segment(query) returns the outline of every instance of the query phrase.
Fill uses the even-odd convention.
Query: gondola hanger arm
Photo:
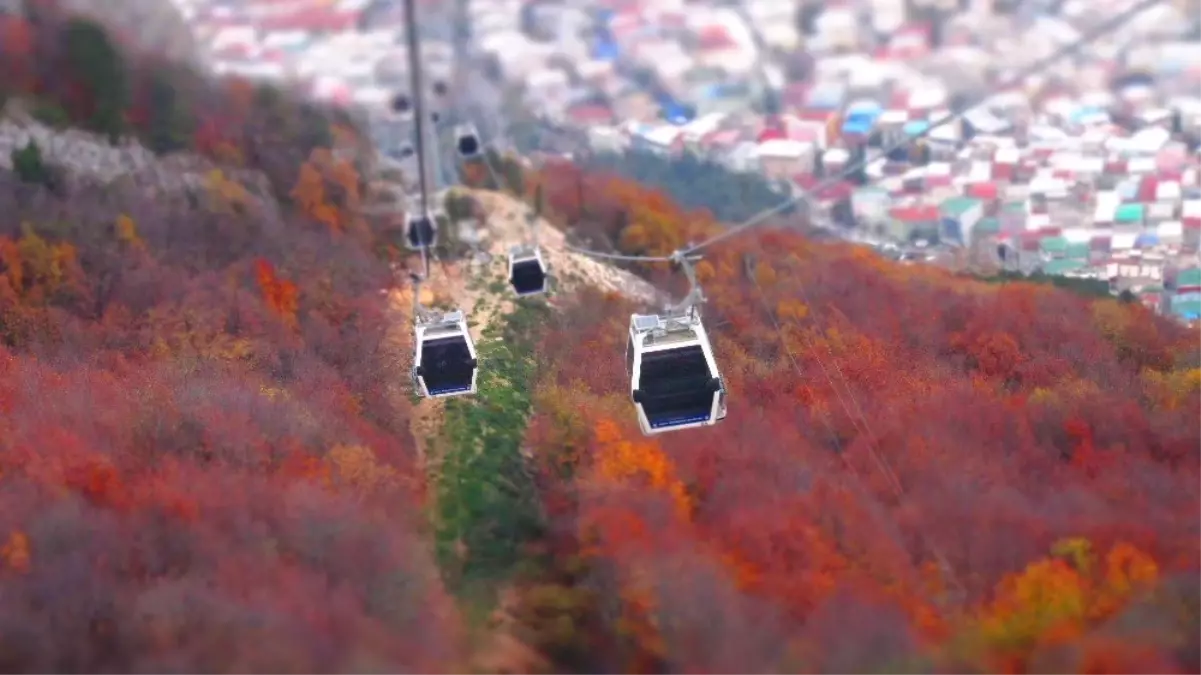
[[[696,277],[695,264],[701,260],[702,256],[698,254],[686,254],[686,249],[681,249],[672,253],[668,258],[672,263],[682,268],[689,285],[688,293],[680,303],[668,307],[668,312],[689,314],[697,310],[699,305],[705,302],[705,297]]]

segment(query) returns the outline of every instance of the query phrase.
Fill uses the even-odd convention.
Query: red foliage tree
[[[1169,621],[1136,635],[1118,628],[1125,613],[1182,601],[1196,589],[1175,579],[1196,576],[1201,436],[1201,374],[1195,358],[1197,335],[1141,309],[1028,284],[984,285],[934,269],[898,266],[846,245],[813,245],[796,232],[767,231],[730,239],[708,250],[699,271],[709,297],[705,317],[731,394],[730,417],[716,428],[667,435],[648,445],[613,431],[631,414],[621,355],[630,306],[585,295],[558,314],[538,353],[551,364],[529,437],[536,455],[573,465],[569,485],[549,489],[548,509],[577,526],[579,549],[596,557],[596,582],[624,613],[611,628],[633,633],[643,666],[723,670],[745,635],[685,631],[690,616],[772,616],[755,649],[764,669],[819,670],[974,668],[1104,670],[1147,667],[1191,672],[1198,667],[1195,623]],[[578,186],[585,185],[593,207],[643,215],[663,245],[602,233],[592,237],[627,253],[663,253],[696,231],[684,214],[634,187],[557,165],[538,174],[552,212],[587,233],[597,216],[578,212]],[[1029,619],[1046,609],[1015,610],[1023,638],[988,627],[1001,601],[1076,584],[1088,610],[1065,623]],[[1065,562],[1082,545],[1125,569],[1158,570],[1133,585],[1099,559]],[[613,457],[627,457],[622,480],[602,480]],[[719,573],[696,577],[698,560],[710,560]],[[883,648],[863,650],[865,635],[878,635]],[[675,490],[688,505],[686,518],[672,506]],[[688,571],[687,593],[670,591]],[[566,412],[574,409],[590,411],[580,420]],[[600,416],[614,421],[589,429]]]

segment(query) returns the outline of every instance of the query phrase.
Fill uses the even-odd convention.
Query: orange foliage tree
[[[631,304],[586,294],[557,312],[538,351],[547,366],[528,440],[549,463],[548,509],[574,524],[575,537],[556,544],[586,552],[598,569],[592,582],[619,610],[608,625],[632,646],[619,668],[721,670],[732,652],[743,658],[733,669],[763,658],[766,670],[1095,669],[1104,672],[1146,668],[1192,672],[1199,668],[1196,624],[1182,614],[1144,631],[1131,631],[1129,613],[1160,611],[1196,591],[1201,431],[1197,334],[1134,307],[1028,284],[983,285],[935,268],[897,265],[854,246],[808,242],[799,232],[763,229],[711,246],[697,272],[709,298],[705,318],[730,394],[730,417],[715,427],[643,440],[629,438],[619,415],[632,415],[621,354]],[[624,253],[665,254],[709,227],[641,188],[554,161],[526,183],[541,185],[550,208],[593,247],[610,246]],[[696,612],[727,628],[711,633],[684,628]],[[759,628],[754,639],[729,628],[735,618]],[[885,647],[864,651],[868,634]],[[590,423],[568,413],[587,410]]]
[[[349,228],[358,216],[360,204],[359,176],[350,162],[333,154],[329,149],[320,148],[313,151],[308,161],[301,165],[296,183],[292,190],[291,195],[303,212],[318,222],[323,223],[333,231],[342,232]]]
[[[293,282],[279,277],[270,262],[261,259],[255,262],[256,278],[260,289],[269,307],[277,313],[290,325],[295,325],[299,298],[299,292],[297,287]]]

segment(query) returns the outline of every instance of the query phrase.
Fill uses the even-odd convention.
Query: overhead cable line
[[[419,174],[420,214],[406,213],[406,239],[412,248],[420,251],[423,273],[410,275],[413,286],[414,355],[411,373],[415,393],[423,397],[443,398],[476,394],[479,368],[478,358],[465,313],[460,309],[441,311],[425,307],[421,302],[421,286],[429,278],[431,249],[435,240],[437,225],[430,198],[429,151],[438,152],[436,140],[428,137],[431,118],[426,109],[426,95],[418,32],[416,0],[403,0],[411,90],[410,95],[414,117],[415,134],[414,144]]]
[[[1022,85],[1026,79],[1040,74],[1061,59],[1072,56],[1091,43],[1120,28],[1134,17],[1160,4],[1164,0],[1142,0],[1134,5],[1098,25],[1075,41],[1024,69],[1017,75],[993,89],[1005,90]],[[740,224],[713,236],[690,248],[685,249],[685,253],[692,253],[739,234],[762,223],[801,202],[808,202],[811,192],[820,192],[841,182],[855,173],[867,167],[872,161],[865,156],[856,161],[852,162],[835,177],[823,181],[810,191],[802,190],[800,194],[760,213]],[[887,156],[898,150],[904,149],[919,139],[927,137],[935,130],[952,123],[985,104],[993,97],[989,93],[961,110],[937,119],[918,134],[887,147],[881,154]]]
[[[403,5],[411,92],[410,96],[413,108],[415,131],[414,145],[418,167],[418,174],[421,209],[422,213],[428,213],[430,209],[429,170],[427,151],[428,132],[423,68],[421,63],[420,42],[418,35],[417,13],[415,0],[403,0]]]

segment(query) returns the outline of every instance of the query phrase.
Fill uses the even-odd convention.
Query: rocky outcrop
[[[240,185],[265,213],[275,215],[278,209],[267,178],[261,172],[219,166],[203,157],[188,153],[176,153],[161,158],[134,140],[124,140],[115,146],[98,135],[75,129],[56,130],[33,120],[19,110],[16,104],[0,115],[0,170],[12,170],[12,153],[32,142],[38,143],[45,164],[59,170],[67,185],[125,183],[156,195],[174,195],[211,189],[216,180],[227,180]]]

